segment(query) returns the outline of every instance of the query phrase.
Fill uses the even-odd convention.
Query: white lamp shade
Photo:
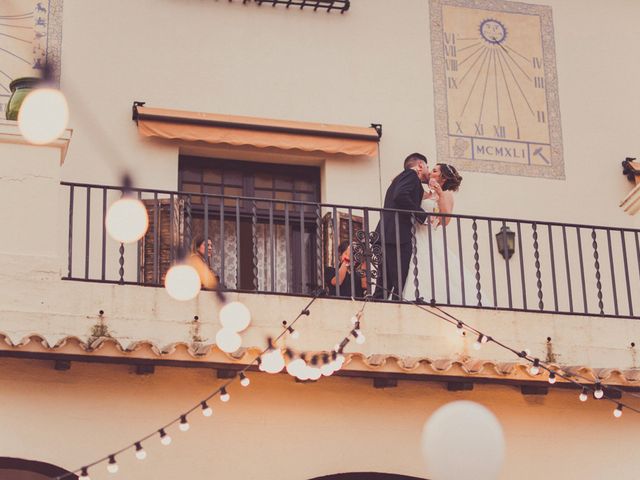
[[[216,337],[216,345],[223,351],[227,353],[232,353],[238,350],[241,346],[242,340],[239,334],[231,330],[223,328],[217,332]]]
[[[225,328],[238,332],[245,330],[249,325],[251,321],[251,315],[249,310],[242,302],[234,301],[226,304],[221,308],[219,313],[221,325]]]
[[[178,264],[171,267],[167,273],[165,279],[165,287],[169,295],[173,298],[180,301],[186,301],[195,298],[199,292],[201,287],[200,279],[197,272],[192,266],[183,264]]]
[[[469,401],[454,401],[436,410],[425,424],[422,435],[422,450],[429,478],[441,480],[498,480],[505,456],[505,442],[501,425],[491,411],[477,403]]]
[[[34,90],[26,96],[20,108],[18,115],[18,123],[21,133],[25,139],[31,143],[40,145],[49,143],[59,138],[67,126],[69,118],[69,112],[67,103],[65,97],[59,90],[50,88],[39,88]]]
[[[147,210],[142,202],[136,198],[128,197],[123,197],[111,205],[108,210],[105,221],[105,226],[108,233],[114,240],[123,243],[131,243],[137,241],[146,233],[149,223]]]

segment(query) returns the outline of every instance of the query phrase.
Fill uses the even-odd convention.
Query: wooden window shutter
[[[171,205],[172,200],[167,198],[155,200],[156,199],[142,200],[147,209],[149,217],[149,227],[140,244],[140,274],[142,282],[146,284],[163,284],[167,272],[176,257],[180,246],[191,247],[183,244],[185,240],[184,223],[184,200],[176,197]]]

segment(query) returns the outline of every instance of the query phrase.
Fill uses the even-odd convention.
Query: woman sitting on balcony
[[[339,244],[338,251],[340,259],[340,263],[337,276],[334,267],[325,267],[325,286],[330,296],[338,296],[336,283],[339,285],[339,297],[345,297],[364,298],[366,293],[367,283],[366,276],[361,276],[360,272],[364,270],[364,264],[359,265],[358,269],[354,270],[355,276],[353,280],[354,292],[352,292],[351,287],[352,283],[351,279],[350,258],[351,250],[349,242],[345,240]]]
[[[219,283],[219,277],[212,269],[209,261],[212,256],[213,252],[212,240],[208,238],[206,243],[207,249],[205,254],[205,240],[203,236],[195,236],[192,246],[192,252],[188,260],[188,263],[195,268],[198,273],[203,288],[210,289],[215,289]]]

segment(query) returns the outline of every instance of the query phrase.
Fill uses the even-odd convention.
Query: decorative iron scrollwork
[[[380,267],[382,260],[382,249],[379,240],[379,236],[377,232],[371,232],[367,235],[366,231],[360,230],[355,233],[355,238],[352,242],[351,247],[351,254],[352,258],[355,262],[354,269],[358,272],[360,276],[366,276],[368,268],[372,279],[378,278]],[[367,268],[360,268],[364,263]]]

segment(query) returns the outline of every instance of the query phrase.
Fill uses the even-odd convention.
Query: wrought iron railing
[[[400,278],[399,291],[405,299],[445,305],[556,313],[640,318],[640,230],[635,229],[453,214],[443,215],[431,212],[424,225],[416,221],[418,213],[367,207],[141,189],[132,190],[147,206],[150,222],[146,235],[135,244],[121,245],[108,237],[104,225],[107,208],[123,194],[120,187],[62,182],[68,202],[68,259],[65,279],[156,286],[160,286],[169,267],[177,258],[179,249],[190,245],[195,236],[212,239],[213,255],[208,261],[225,289],[266,293],[308,295],[322,287],[332,296],[379,294],[387,301],[399,301],[398,290],[389,295],[387,264],[384,252],[393,241],[384,238],[384,229],[375,231],[383,211],[387,220],[412,219],[410,268],[406,278]],[[340,242],[351,245],[351,257],[343,283],[331,284],[331,279],[340,269]],[[512,252],[505,241],[498,247],[496,235],[507,229],[516,233]],[[400,247],[395,246],[390,248],[400,256]]]

